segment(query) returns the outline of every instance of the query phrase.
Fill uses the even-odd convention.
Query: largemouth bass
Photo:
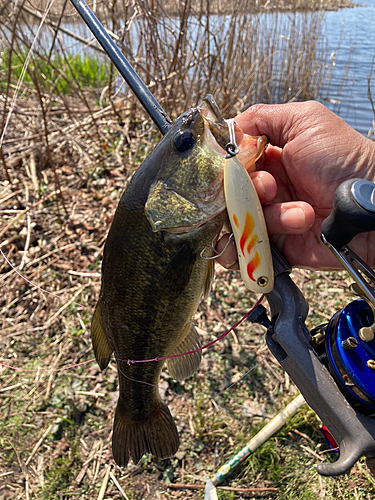
[[[223,171],[226,153],[224,149],[229,140],[228,128],[212,98],[208,95],[203,105],[189,110],[179,117],[161,141],[137,171],[123,194],[117,207],[104,249],[101,290],[91,326],[91,336],[97,362],[102,370],[107,366],[113,353],[117,363],[119,382],[119,397],[114,420],[112,445],[114,461],[120,466],[126,466],[131,457],[136,464],[147,451],[160,458],[172,457],[179,447],[179,438],[176,426],[167,406],[160,397],[158,387],[163,361],[131,364],[127,360],[144,360],[164,357],[199,349],[202,343],[191,321],[201,298],[208,293],[213,276],[213,261],[205,259],[213,254],[212,243],[220,232],[226,215],[223,185]],[[180,382],[191,375],[200,367],[201,351],[195,353],[167,360],[167,369],[172,377]],[[253,164],[263,152],[266,140],[261,143],[255,139],[247,149]]]

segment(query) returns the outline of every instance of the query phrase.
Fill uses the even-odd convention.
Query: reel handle
[[[375,184],[369,181],[361,179],[350,179],[345,181],[336,189],[333,204],[333,209],[331,213],[322,223],[321,230],[324,237],[330,244],[338,250],[343,246],[350,242],[354,236],[361,233],[375,230]]]

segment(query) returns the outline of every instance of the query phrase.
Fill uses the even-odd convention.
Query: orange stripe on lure
[[[238,159],[233,156],[226,159],[224,170],[224,187],[227,209],[231,223],[237,250],[241,275],[245,285],[250,291],[261,293],[269,293],[273,287],[273,266],[267,230],[260,202],[250,177],[245,169]]]
[[[253,231],[254,227],[254,221],[252,217],[247,210],[246,215],[245,222],[241,236],[240,241],[240,248],[243,255],[244,257],[245,255],[245,251],[244,247],[246,242],[251,235]],[[238,218],[236,215],[236,219],[238,220]]]

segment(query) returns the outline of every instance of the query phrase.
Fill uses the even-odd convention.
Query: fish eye
[[[174,138],[174,145],[177,151],[182,152],[188,151],[190,149],[194,146],[196,139],[196,138],[193,132],[189,130],[185,130],[177,133]]]

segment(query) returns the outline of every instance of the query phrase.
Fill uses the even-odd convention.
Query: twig
[[[30,214],[27,214],[27,234],[25,244],[21,261],[19,268],[21,272],[26,262],[27,255],[29,248],[31,237],[31,221]]]
[[[67,249],[79,246],[82,242],[75,242],[56,249],[49,252],[34,260],[29,262],[25,266],[25,270],[30,267],[52,255]],[[13,273],[20,274],[16,266],[11,265],[12,269],[7,273],[0,277],[0,282],[4,281]],[[25,281],[29,281],[25,275],[20,275]],[[39,289],[41,288],[34,283],[30,283],[34,286]],[[53,261],[48,264],[51,265]],[[56,295],[55,293],[51,295]],[[52,294],[49,291],[48,293]],[[1,244],[0,247],[1,249]]]
[[[115,485],[126,500],[129,500],[129,498],[118,482],[116,478],[112,472],[112,470],[109,475],[110,475],[111,478]]]
[[[58,365],[62,356],[63,356],[63,351],[60,351],[56,357],[55,358],[53,363],[51,363],[51,372],[49,377],[48,380],[45,393],[45,401],[47,401],[49,397],[52,385],[53,380],[56,373],[54,370]]]
[[[24,191],[22,190],[18,190],[11,193],[4,197],[5,198],[0,199],[0,203],[3,207],[4,205],[4,203],[15,196],[20,194]],[[4,189],[1,194],[3,194],[5,190],[6,189]],[[9,186],[11,186],[10,184]]]
[[[301,448],[304,449],[307,453],[311,455],[315,458],[320,461],[324,461],[324,458],[323,458],[318,454],[315,452],[309,447],[301,444]]]
[[[42,327],[41,326],[42,329],[49,328],[51,325],[63,311],[73,303],[78,296],[87,286],[86,284],[85,286],[81,287],[71,298],[71,299],[62,306],[52,317],[47,320],[46,324]]]
[[[3,388],[0,388],[0,393],[5,392],[10,390],[14,390],[15,388],[23,386],[25,384],[22,382],[20,383]]]
[[[0,234],[0,238],[5,234],[10,227],[14,224],[24,215],[32,209],[56,195],[61,195],[61,193],[65,191],[60,189],[58,190],[53,192],[48,195],[34,204],[28,207],[19,214],[13,220],[8,223],[6,227],[2,230]]]
[[[103,449],[103,441],[100,441],[99,447],[97,453],[98,457],[96,459],[96,463],[94,469],[94,473],[93,482],[95,481],[98,475],[99,471],[100,465]]]
[[[314,444],[314,440],[312,439],[306,434],[296,429],[292,429],[292,433],[293,432],[298,435],[304,438],[311,443]]]
[[[68,274],[76,276],[85,277],[93,277],[98,278],[96,277],[101,277],[101,273],[80,272],[79,272],[71,270],[68,270]]]
[[[76,391],[76,394],[79,395],[85,395],[95,397],[105,397],[105,395],[104,393],[89,391]]]
[[[79,485],[82,481],[87,471],[89,465],[94,459],[101,443],[101,441],[97,441],[93,446],[86,461],[84,462],[81,470],[77,476],[75,480],[76,484],[78,484]]]
[[[263,360],[263,363],[267,369],[271,371],[274,376],[279,382],[281,384],[283,384],[285,382],[283,378],[272,368],[269,362],[265,357]]]
[[[31,454],[27,460],[26,459],[25,465],[28,466],[28,465],[32,459],[39,448],[42,444],[44,440],[51,431],[53,426],[53,424],[50,424],[43,434],[34,447],[34,448],[31,453]]]
[[[242,488],[230,487],[218,486],[217,489],[244,493],[248,493],[253,492],[257,493],[266,492],[276,492],[279,490],[276,488]],[[172,489],[181,489],[196,490],[205,489],[205,485],[195,484],[172,483],[167,486]]]
[[[36,155],[34,149],[31,153],[30,158],[30,174],[34,189],[34,190],[37,194],[39,190],[39,185],[37,172]]]
[[[5,472],[0,474],[0,477],[3,477],[9,475],[17,473],[14,471],[8,471],[10,472]]]
[[[106,474],[105,474],[97,500],[103,500],[105,495],[111,470],[111,465],[108,465],[107,467]]]
[[[372,97],[371,88],[371,78],[374,65],[375,61],[375,55],[374,53],[372,60],[370,70],[370,72],[367,79],[368,81],[368,90],[367,94],[368,98],[370,101],[374,115],[375,115],[375,107],[374,102]]]
[[[26,500],[29,500],[30,496],[29,495],[29,476],[30,475],[26,474],[25,481],[25,486]]]
[[[46,18],[45,23],[57,31],[60,31],[93,49],[106,54],[106,53],[102,47],[94,43],[97,41],[93,38],[90,40],[86,39],[67,29],[47,19]],[[29,8],[24,5],[23,4],[21,8],[27,12],[31,15],[39,19],[43,18],[39,13]],[[114,33],[107,29],[106,28],[107,33],[113,38],[117,41],[119,41],[119,37]]]

